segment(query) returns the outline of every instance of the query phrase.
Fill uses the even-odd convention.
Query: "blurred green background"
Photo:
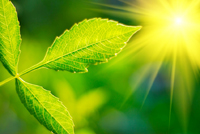
[[[200,133],[199,124],[200,126],[200,99],[199,95],[200,93],[198,81],[194,82],[195,93],[191,101],[187,122],[185,126],[183,124],[183,119],[180,117],[181,111],[176,109],[176,105],[172,105],[172,113],[171,117],[170,128],[169,127],[170,81],[170,75],[169,64],[164,64],[158,74],[146,100],[142,108],[141,107],[148,87],[150,76],[143,80],[134,93],[131,92],[135,89],[134,85],[138,78],[142,73],[145,67],[151,65],[152,71],[158,63],[154,62],[150,63],[140,59],[133,53],[126,55],[128,51],[128,45],[124,51],[108,63],[89,67],[89,72],[85,74],[74,74],[67,72],[57,72],[52,70],[44,69],[35,71],[23,76],[24,80],[31,83],[40,85],[49,90],[62,101],[72,115],[75,125],[75,134],[132,134],[155,133],[183,133],[196,134]],[[107,14],[93,9],[105,9],[107,8],[93,3],[94,2],[116,5],[122,5],[123,3],[117,0],[37,0],[12,0],[17,9],[19,19],[21,26],[22,41],[21,50],[21,55],[19,63],[19,72],[37,63],[42,60],[48,47],[51,45],[55,38],[63,33],[65,29],[69,29],[75,23],[77,23],[87,18],[99,17],[112,19],[128,25],[140,25],[136,17],[134,21],[117,14],[115,15]],[[21,103],[15,91],[14,80],[0,87],[0,134],[51,134],[48,130],[38,123],[36,119],[31,115]],[[0,68],[0,80],[2,81],[10,76],[1,63]],[[196,74],[198,80],[200,75]],[[133,36],[132,40],[138,36]],[[133,46],[135,44],[127,44]]]

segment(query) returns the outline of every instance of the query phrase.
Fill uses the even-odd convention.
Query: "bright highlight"
[[[176,25],[182,25],[183,23],[183,22],[182,18],[177,17],[175,20]]]
[[[193,85],[195,80],[195,76],[200,68],[200,7],[200,0],[131,0],[119,0],[123,2],[128,6],[123,7],[108,5],[104,5],[112,8],[116,8],[125,11],[115,11],[111,10],[106,12],[112,13],[118,16],[133,19],[133,22],[137,21],[143,28],[134,38],[133,42],[127,46],[127,56],[134,55],[133,61],[139,60],[137,61],[145,63],[150,63],[154,64],[154,71],[152,71],[152,66],[145,66],[145,68],[137,79],[134,83],[134,91],[142,84],[145,79],[147,79],[149,74],[152,74],[149,84],[146,95],[144,99],[144,103],[147,97],[150,90],[157,75],[159,71],[162,66],[168,66],[169,70],[166,70],[170,76],[171,80],[169,84],[170,85],[170,108],[169,110],[171,115],[172,104],[173,98],[177,100],[177,107],[181,112],[180,116],[182,116],[184,128],[187,124],[187,115],[189,112],[190,101],[193,95]]]

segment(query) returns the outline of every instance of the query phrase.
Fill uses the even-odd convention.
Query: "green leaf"
[[[0,60],[3,64],[6,69],[14,76],[17,74],[17,68],[19,57],[20,52],[19,47],[20,49],[21,40],[20,29],[16,10],[13,4],[8,0],[0,0]]]
[[[25,72],[26,73],[38,68],[43,67],[56,70],[64,70],[72,72],[88,72],[87,67],[91,64],[96,64],[106,62],[113,57],[114,57],[123,49],[130,38],[136,32],[142,28],[140,26],[134,27],[136,26],[126,26],[117,22],[110,20],[98,18],[88,20],[84,20],[84,21],[74,25],[71,29],[66,31],[59,37],[57,37],[52,46],[49,48],[43,61],[37,65]]]
[[[29,111],[32,115],[34,115],[37,120],[49,130],[56,134],[74,134],[74,125],[71,117],[65,106],[54,96],[48,91],[39,86],[27,83],[20,78],[15,80],[17,81],[16,82],[17,92],[19,96],[21,101]]]

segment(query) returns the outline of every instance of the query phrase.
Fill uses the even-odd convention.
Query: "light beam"
[[[126,48],[126,55],[124,55],[124,58],[131,55],[134,55],[132,59],[129,58],[125,60],[140,60],[137,62],[150,63],[160,62],[161,64],[159,68],[156,68],[154,73],[156,75],[163,63],[168,63],[171,74],[171,82],[168,84],[171,84],[170,103],[170,115],[171,117],[172,100],[179,100],[176,108],[182,112],[183,124],[186,129],[188,111],[193,92],[193,88],[195,76],[200,68],[200,16],[199,18],[200,10],[200,0],[119,0],[128,5],[123,7],[119,6],[107,5],[100,4],[103,6],[120,9],[122,11],[108,10],[101,10],[101,12],[111,13],[114,15],[127,18],[131,19],[135,22],[136,19],[139,25],[143,25],[143,29],[135,36],[133,41]],[[146,74],[142,74],[135,83],[135,88],[133,91],[135,91],[140,83],[141,85],[143,79],[144,81],[148,74],[148,71]],[[147,95],[152,85],[151,81],[147,90]],[[154,81],[155,77],[152,77],[152,80]],[[145,99],[148,98],[146,94]]]

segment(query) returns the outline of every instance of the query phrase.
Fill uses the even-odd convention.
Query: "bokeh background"
[[[35,71],[23,76],[23,79],[28,82],[42,86],[50,91],[61,100],[68,109],[72,116],[75,124],[75,134],[132,134],[155,133],[180,133],[196,134],[200,133],[199,124],[200,126],[200,93],[198,80],[200,75],[196,74],[197,81],[194,81],[194,94],[191,100],[191,104],[188,110],[187,121],[183,124],[184,119],[181,118],[182,111],[176,109],[176,105],[172,105],[172,111],[170,124],[169,128],[170,83],[170,71],[168,68],[172,64],[166,63],[161,67],[143,106],[143,101],[147,91],[151,76],[151,70],[147,76],[139,85],[136,90],[135,84],[144,71],[147,66],[151,66],[152,73],[159,62],[150,62],[146,59],[137,55],[139,52],[130,53],[129,49],[135,46],[130,42],[122,53],[108,63],[89,67],[89,72],[84,74],[74,74],[67,72],[56,71],[45,69]],[[78,23],[86,18],[92,18],[96,17],[107,18],[129,25],[141,25],[135,17],[135,20],[126,18],[120,14],[100,12],[109,8],[95,3],[123,6],[124,3],[117,0],[35,0],[11,0],[17,8],[18,15],[21,27],[22,40],[21,51],[21,55],[19,63],[19,72],[37,63],[42,60],[48,47],[51,45],[55,38],[63,33],[65,29],[69,29],[74,23]],[[14,80],[0,87],[0,134],[51,134],[48,130],[38,123],[36,119],[29,113],[19,100],[15,90]],[[10,76],[0,63],[0,80],[2,81]],[[137,38],[136,34],[131,40]],[[180,92],[176,92],[176,94],[181,94]],[[175,97],[180,97],[177,95]]]

